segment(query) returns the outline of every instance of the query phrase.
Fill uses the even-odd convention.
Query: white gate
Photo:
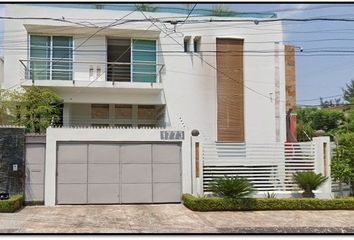
[[[229,143],[201,142],[201,170],[202,172],[201,177],[202,189],[203,193],[209,193],[209,184],[219,178],[227,176],[241,176],[251,181],[258,192],[277,191],[295,191],[299,190],[292,179],[293,172],[302,171],[316,171],[316,148],[314,142],[296,143],[267,143],[263,144],[239,143]]]

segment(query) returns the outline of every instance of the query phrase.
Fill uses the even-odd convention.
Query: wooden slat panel
[[[218,128],[218,141],[224,142],[244,142],[244,97],[243,74],[243,39],[227,39],[217,38],[216,42],[217,56],[217,100],[218,116],[217,120]],[[230,51],[237,51],[241,54],[230,54]]]
[[[285,45],[285,71],[286,77],[285,75],[286,85],[286,111],[289,111],[291,108],[294,112],[296,105],[296,92],[295,65],[295,50],[294,46],[289,45]]]

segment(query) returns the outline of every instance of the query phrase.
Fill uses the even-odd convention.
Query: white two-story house
[[[39,189],[33,187],[31,194],[42,196],[46,205],[64,204],[131,203],[179,202],[181,193],[196,193],[196,182],[198,168],[195,162],[194,142],[191,130],[199,130],[199,141],[241,143],[282,143],[287,141],[287,113],[295,106],[295,90],[294,47],[283,45],[282,23],[278,21],[262,22],[275,17],[261,15],[233,17],[200,16],[193,14],[184,22],[186,15],[168,12],[148,12],[74,8],[13,4],[6,4],[4,16],[18,19],[4,19],[4,77],[2,88],[11,89],[33,85],[50,88],[63,98],[64,103],[61,120],[47,131],[43,183]]]

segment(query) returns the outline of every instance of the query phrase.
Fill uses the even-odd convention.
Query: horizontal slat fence
[[[315,170],[315,145],[311,142],[304,143],[270,143],[262,144],[228,143],[201,143],[201,153],[203,162],[203,189],[206,194],[210,191],[209,187],[211,182],[219,178],[227,176],[238,176],[246,178],[253,183],[254,187],[260,192],[273,191],[294,191],[298,189],[292,178],[292,174],[298,171],[302,171]]]

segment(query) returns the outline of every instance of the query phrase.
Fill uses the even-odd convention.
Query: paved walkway
[[[310,233],[314,232],[323,233],[333,232],[338,233],[354,233],[354,211],[265,211],[243,212],[194,212],[178,204],[167,204],[165,205],[142,205],[66,206],[47,207],[41,206],[33,206],[27,207],[15,213],[0,213],[0,233],[89,233],[93,232],[102,233],[261,233],[296,233],[300,232]]]

